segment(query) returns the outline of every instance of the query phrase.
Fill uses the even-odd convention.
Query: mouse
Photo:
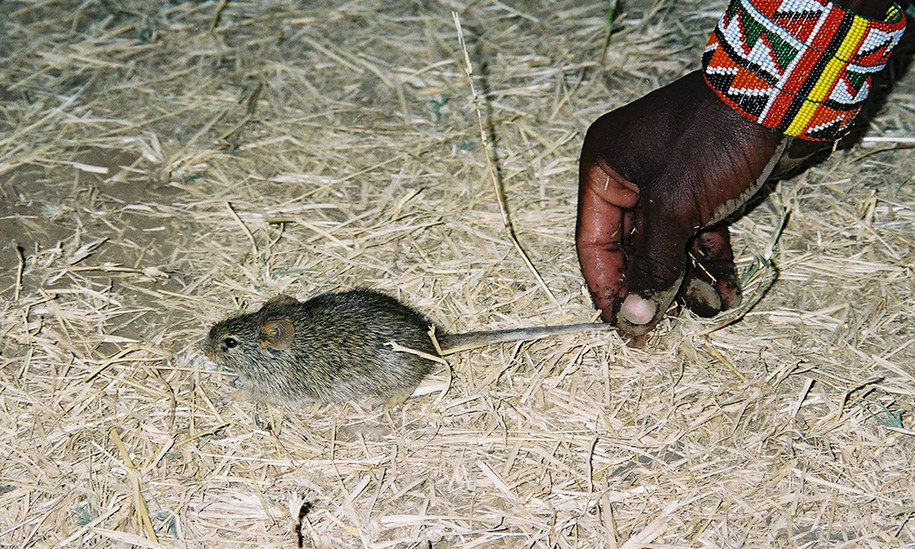
[[[237,375],[237,383],[259,401],[283,405],[342,402],[370,398],[391,403],[403,402],[444,355],[494,344],[539,339],[544,337],[588,331],[609,331],[613,325],[600,323],[585,323],[451,334],[441,330],[422,313],[389,295],[373,289],[360,288],[346,291],[324,293],[303,301],[285,294],[270,299],[257,311],[225,319],[212,326],[201,346],[207,357],[223,368]]]

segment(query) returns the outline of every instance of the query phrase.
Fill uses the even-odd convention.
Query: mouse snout
[[[197,344],[197,348],[206,356],[211,360],[218,361],[219,357],[218,349],[216,345],[214,345],[210,338],[206,336],[206,338],[200,340]]]

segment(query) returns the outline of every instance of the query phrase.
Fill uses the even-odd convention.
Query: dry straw
[[[706,321],[685,313],[663,322],[644,350],[627,349],[616,336],[580,335],[456,354],[400,408],[374,410],[361,403],[286,409],[261,406],[234,395],[231,376],[212,370],[195,348],[210,323],[282,292],[301,297],[354,286],[378,287],[418,307],[451,332],[585,320],[593,316],[574,255],[577,157],[585,129],[597,117],[692,69],[723,2],[300,2],[294,1],[112,2],[0,2],[0,484],[0,547],[369,548],[595,547],[915,547],[913,438],[915,327],[915,157],[915,74],[899,61],[891,69],[893,92],[875,102],[862,138],[800,175],[769,186],[731,227],[749,308]],[[499,183],[515,231],[541,284],[507,237],[487,162]],[[480,110],[470,92],[451,11],[459,13]],[[489,149],[480,144],[478,111]]]

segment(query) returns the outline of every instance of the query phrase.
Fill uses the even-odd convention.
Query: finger
[[[621,306],[617,321],[618,326],[626,333],[635,336],[644,335],[654,327],[669,307],[679,289],[684,275],[686,260],[686,244],[693,231],[689,216],[683,213],[684,207],[672,208],[677,197],[665,197],[652,201],[643,201],[642,232],[635,240],[634,252],[628,269],[626,285],[628,293]]]
[[[626,261],[620,245],[622,237],[624,208],[632,206],[639,196],[614,173],[610,174],[595,163],[584,158],[580,164],[578,217],[576,229],[576,243],[580,265],[591,296],[605,321],[614,322],[619,302],[624,294],[624,274],[626,270]]]
[[[720,300],[720,310],[732,309],[740,304],[742,295],[731,246],[728,228],[725,223],[720,222],[700,231],[693,239],[690,246],[693,259],[696,261],[696,276],[714,288]]]

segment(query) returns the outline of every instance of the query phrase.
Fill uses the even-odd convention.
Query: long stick
[[[473,99],[473,103],[477,116],[478,123],[488,173],[502,218],[503,226],[507,231],[513,245],[538,283],[558,309],[563,309],[520,244],[511,221],[506,210],[504,197],[496,177],[491,158],[488,140],[481,111],[479,98],[473,82],[473,71],[465,41],[458,13],[452,12],[461,48],[464,54],[465,68]]]

